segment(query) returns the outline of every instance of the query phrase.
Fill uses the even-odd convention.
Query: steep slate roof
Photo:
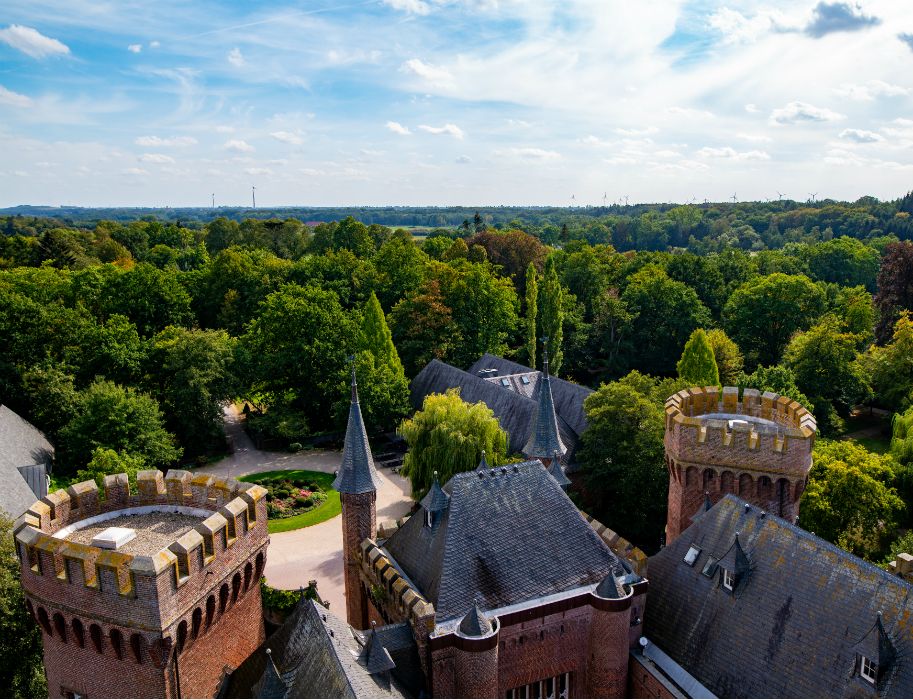
[[[411,382],[411,401],[414,408],[420,409],[425,397],[434,393],[443,393],[450,388],[459,388],[461,398],[470,403],[483,402],[491,409],[508,435],[508,448],[511,453],[521,453],[530,435],[530,428],[538,400],[539,373],[512,362],[503,360],[508,365],[507,369],[518,368],[536,375],[536,390],[529,396],[480,377],[473,371],[467,372],[435,359],[425,366]],[[552,377],[551,382],[555,407],[558,415],[558,428],[561,439],[567,450],[563,461],[573,470],[575,463],[575,453],[580,434],[586,426],[582,405],[583,399],[593,391]],[[491,364],[484,360],[495,357],[487,354],[472,366],[484,368]],[[564,416],[569,416],[580,426],[578,431]]]
[[[360,409],[355,374],[353,368],[351,382],[351,399],[350,410],[345,438],[341,465],[336,478],[332,487],[341,493],[358,494],[377,490],[380,486],[380,478],[375,467]]]
[[[524,454],[532,457],[543,458],[549,458],[554,454],[564,455],[567,450],[560,437],[548,369],[547,347],[544,351],[543,370],[539,382],[536,406],[530,427],[528,440],[524,448]]]
[[[363,648],[368,639],[314,601],[302,599],[283,625],[255,652],[225,680],[220,697],[236,698],[257,697],[316,698],[404,698],[404,687],[399,683],[393,668],[393,684],[386,682],[393,652],[385,649],[390,638],[402,646],[402,634],[382,634],[383,627],[376,630],[374,642],[366,655]],[[367,665],[369,661],[376,667],[385,666],[384,671],[372,674]],[[267,648],[271,649],[271,659],[266,653]],[[281,695],[283,685],[288,691]],[[414,648],[414,639],[408,638]],[[274,677],[277,670],[280,678]]]
[[[645,635],[719,697],[841,697],[860,696],[913,697],[913,585],[840,549],[782,519],[761,512],[729,494],[700,517],[671,544],[649,559],[650,591],[645,620]],[[878,691],[854,674],[856,646],[873,641],[872,631],[882,610],[884,629],[897,653]],[[721,587],[719,567],[710,579],[701,573],[709,557],[736,559],[735,533],[749,562],[746,578],[732,594]],[[702,548],[693,567],[682,560],[692,544]]]
[[[435,607],[437,623],[462,617],[477,601],[482,609],[489,610],[599,582],[620,563],[540,462],[536,460],[478,472],[473,471],[456,474],[443,489],[450,493],[450,505],[436,528],[428,528],[422,517],[411,517],[383,545],[394,562]]]
[[[7,407],[0,405],[0,508],[14,519],[27,510],[37,499],[47,494],[47,487],[44,479],[45,467],[53,460],[54,448],[40,431]]]

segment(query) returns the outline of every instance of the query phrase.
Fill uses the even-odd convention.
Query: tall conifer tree
[[[526,273],[526,293],[525,297],[526,305],[525,332],[525,348],[529,367],[536,368],[537,328],[538,302],[538,291],[537,274],[534,264],[529,263]]]
[[[680,378],[695,385],[702,386],[719,385],[719,374],[715,356],[706,333],[703,329],[697,328],[686,343],[680,360],[677,365],[678,374]]]
[[[563,356],[562,346],[563,342],[563,300],[562,290],[555,266],[554,257],[550,257],[546,262],[542,287],[541,302],[541,319],[539,323],[543,335],[549,339],[550,368],[551,374],[557,376],[561,367]]]

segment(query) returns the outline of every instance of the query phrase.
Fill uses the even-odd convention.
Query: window
[[[717,568],[717,560],[713,556],[709,556],[701,572],[705,577],[712,578],[716,572]]]
[[[734,587],[734,577],[732,572],[727,569],[723,569],[722,583],[724,588],[730,591],[732,591]]]
[[[519,699],[548,698],[568,698],[571,673],[564,673],[509,690],[506,695],[507,698]]]
[[[874,684],[877,682],[877,675],[878,667],[873,661],[864,656],[860,655],[859,670],[860,676],[866,680]]]
[[[694,566],[695,563],[702,549],[696,545],[692,544],[688,550],[684,558],[684,562],[690,566]]]
[[[505,387],[509,387],[510,383],[509,379],[503,377],[500,381],[501,385]]]
[[[521,383],[525,385],[526,385],[530,384],[530,380],[528,376],[524,375],[522,376],[521,377]]]

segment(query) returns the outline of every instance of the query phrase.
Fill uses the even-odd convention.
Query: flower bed
[[[332,487],[333,476],[329,474],[304,470],[289,470],[252,474],[240,478],[241,481],[256,483],[267,489],[267,513],[269,520],[269,533],[283,532],[313,525],[334,517],[341,511],[339,494]]]

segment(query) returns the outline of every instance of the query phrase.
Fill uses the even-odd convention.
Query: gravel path
[[[267,559],[265,575],[269,584],[277,588],[294,589],[307,586],[309,580],[317,580],[320,596],[331,603],[331,609],[344,616],[345,609],[342,554],[342,534],[341,515],[320,524],[288,532],[272,534]],[[243,417],[234,405],[225,408],[225,429],[227,438],[235,450],[231,456],[199,470],[216,475],[236,477],[259,472],[286,469],[302,469],[331,473],[338,469],[341,462],[341,452],[336,450],[312,450],[292,454],[257,450],[243,429]],[[380,473],[382,483],[377,495],[377,517],[379,523],[399,518],[408,513],[413,504],[408,480],[385,468]]]

